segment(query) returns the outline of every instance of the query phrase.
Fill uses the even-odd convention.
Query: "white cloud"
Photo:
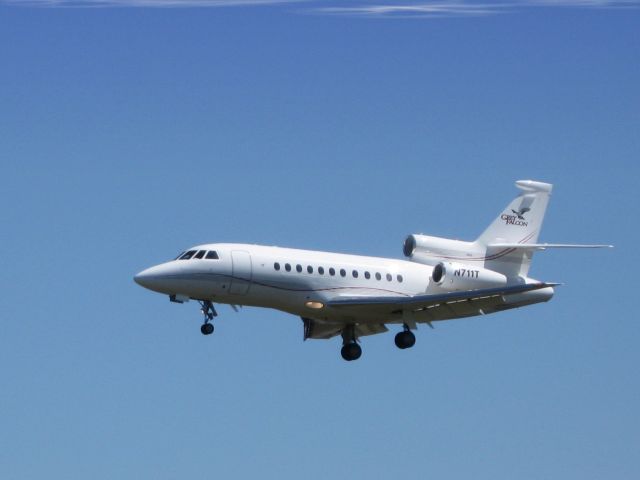
[[[467,0],[448,1],[444,0],[434,0],[432,1],[417,1],[400,3],[390,2],[373,3],[361,2],[347,6],[330,6],[317,8],[316,11],[320,13],[375,17],[428,17],[477,16],[492,15],[516,11],[528,8],[634,8],[640,7],[640,0],[520,0],[487,2]]]
[[[4,3],[15,6],[65,7],[156,7],[175,8],[239,6],[260,5],[264,5],[299,2],[306,0],[0,0],[0,4]]]
[[[506,7],[502,4],[492,4],[488,3],[456,1],[453,2],[442,1],[438,2],[422,2],[399,4],[366,4],[354,5],[346,7],[338,6],[318,8],[317,11],[326,13],[343,14],[349,14],[367,16],[422,16],[431,17],[454,16],[475,16],[493,14]]]
[[[640,0],[462,0],[381,0],[374,4],[375,0],[197,0],[0,0],[0,5],[52,7],[152,7],[167,8],[216,7],[270,5],[293,3],[303,3],[307,5],[306,11],[323,14],[348,15],[370,17],[425,17],[432,18],[493,15],[518,11],[533,8],[640,8]]]

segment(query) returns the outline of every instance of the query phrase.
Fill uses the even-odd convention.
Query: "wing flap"
[[[383,309],[420,309],[429,307],[440,304],[448,304],[468,300],[480,300],[531,291],[560,285],[556,283],[537,282],[536,283],[517,285],[505,287],[471,290],[438,294],[431,294],[419,295],[408,297],[347,297],[337,298],[328,302],[329,306],[338,308],[343,307],[359,307],[374,306]]]
[[[341,334],[347,323],[327,323],[308,318],[302,318],[304,325],[304,340],[311,339],[329,339]],[[374,323],[363,323],[355,325],[355,333],[357,337],[372,335],[387,332],[388,328],[384,324]]]

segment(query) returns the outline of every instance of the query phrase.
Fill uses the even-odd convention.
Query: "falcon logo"
[[[531,210],[527,207],[523,207],[518,211],[512,209],[511,211],[514,215],[506,214],[502,214],[500,219],[504,220],[506,225],[515,225],[524,227],[528,227],[528,223],[523,215]]]
[[[512,209],[512,212],[521,220],[525,220],[524,216],[523,215],[529,211],[530,211],[530,208],[526,207],[524,207],[518,211],[516,211]]]

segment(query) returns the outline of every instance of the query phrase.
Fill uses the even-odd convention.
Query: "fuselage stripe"
[[[179,280],[194,280],[194,277],[221,277],[229,279],[231,281],[235,280],[242,281],[252,284],[274,289],[295,292],[319,292],[343,290],[370,290],[384,292],[406,297],[410,297],[411,295],[403,292],[366,286],[351,286],[339,287],[317,288],[299,289],[280,286],[259,282],[253,279],[243,278],[231,275],[211,273],[209,272],[192,272],[194,273],[189,273],[169,275],[168,277]]]
[[[491,260],[495,260],[516,251],[516,248],[508,248],[496,253],[488,256],[478,257],[466,257],[454,256],[438,255],[430,254],[431,257],[451,260],[482,261]],[[534,231],[529,235],[518,242],[520,244],[524,244],[528,241],[534,236],[536,232]]]

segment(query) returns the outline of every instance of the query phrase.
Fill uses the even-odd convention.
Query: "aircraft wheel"
[[[406,330],[395,335],[395,344],[398,348],[403,349],[411,348],[415,345],[416,339],[414,334],[410,330]]]
[[[201,326],[201,333],[204,335],[209,335],[213,333],[214,329],[214,328],[213,324],[209,323],[206,323]]]
[[[353,342],[352,343],[348,343],[343,346],[341,350],[341,354],[343,359],[347,361],[351,361],[356,360],[362,355],[362,349],[357,343]]]

